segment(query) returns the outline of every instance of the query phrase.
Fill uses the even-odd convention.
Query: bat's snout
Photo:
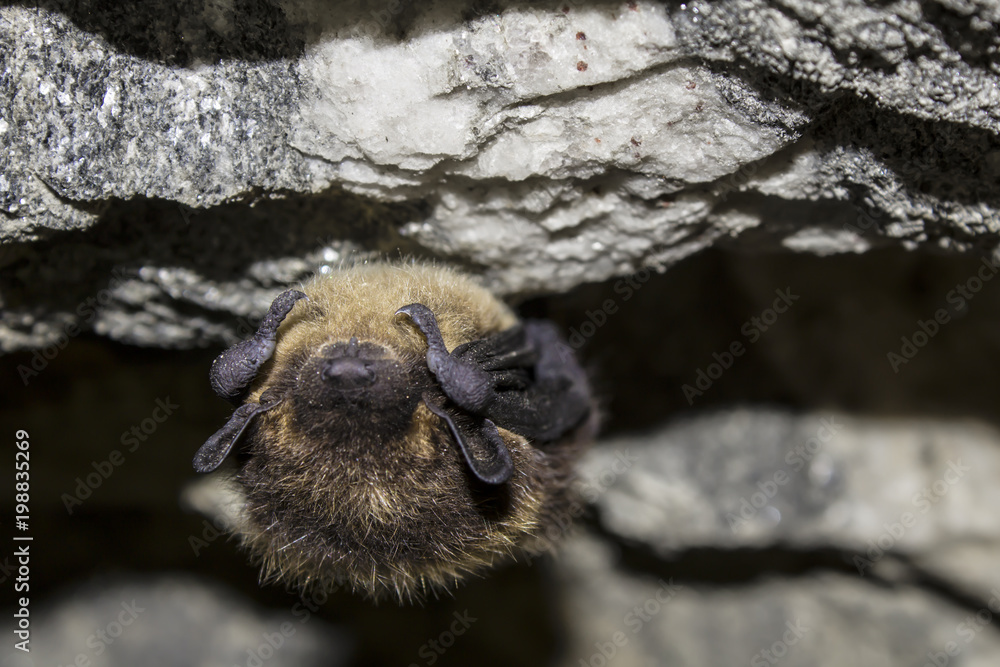
[[[327,383],[342,390],[359,389],[373,385],[376,380],[376,373],[371,361],[354,357],[344,357],[325,361],[322,366],[320,372],[322,379]]]

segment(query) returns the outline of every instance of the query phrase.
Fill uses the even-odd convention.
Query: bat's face
[[[287,369],[289,389],[287,399],[296,430],[306,437],[334,443],[376,432],[394,440],[404,434],[412,422],[414,412],[424,392],[433,390],[433,379],[425,366],[415,358],[406,359],[394,351],[381,345],[352,339],[324,345],[313,351],[300,366]]]
[[[242,401],[231,420],[200,449],[194,464],[201,471],[213,470],[236,444],[245,455],[237,477],[245,495],[243,539],[272,575],[305,585],[344,583],[376,597],[388,593],[404,599],[447,585],[518,548],[529,548],[567,505],[571,464],[595,429],[586,378],[550,325],[538,322],[520,324],[503,305],[470,281],[440,267],[379,265],[352,269],[279,296],[254,339],[232,347],[213,364],[212,384],[221,395]]]

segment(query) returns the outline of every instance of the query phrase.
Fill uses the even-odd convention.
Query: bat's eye
[[[353,357],[342,357],[333,359],[324,360],[320,370],[320,374],[323,380],[329,384],[342,390],[358,389],[372,385],[376,379],[376,374],[370,361]]]

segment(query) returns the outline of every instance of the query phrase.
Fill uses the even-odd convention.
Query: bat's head
[[[306,285],[298,298],[288,293],[279,296],[254,339],[230,348],[213,367],[213,386],[242,401],[230,421],[198,451],[196,469],[212,470],[237,443],[243,455],[236,478],[246,498],[242,536],[269,573],[299,584],[328,586],[343,583],[374,596],[418,597],[427,590],[447,586],[537,538],[567,506],[571,463],[593,432],[588,395],[574,361],[564,368],[551,331],[542,325],[521,326],[505,306],[469,280],[437,267],[382,266],[350,271]]]

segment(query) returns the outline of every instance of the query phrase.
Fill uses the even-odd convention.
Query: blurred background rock
[[[996,368],[1000,291],[993,280],[1000,194],[998,8],[994,3],[624,2],[495,3],[443,1],[425,3],[193,2],[172,3],[18,2],[1,7],[0,245],[0,418],[7,432],[29,430],[31,454],[33,664],[68,664],[82,653],[95,665],[250,665],[264,635],[302,627],[264,663],[308,665],[692,665],[995,664],[1000,643],[993,617],[1000,609]],[[507,566],[421,608],[377,606],[341,593],[317,602],[260,582],[244,554],[214,528],[190,466],[191,455],[230,411],[208,388],[207,369],[218,350],[252,330],[274,293],[338,263],[399,254],[445,261],[471,271],[529,315],[551,317],[578,341],[608,415],[604,438],[581,465],[581,484],[592,510],[554,558]],[[87,642],[134,598],[159,600],[101,654]],[[474,620],[462,636],[444,637],[457,614]],[[6,503],[0,522],[12,525],[12,503]]]

